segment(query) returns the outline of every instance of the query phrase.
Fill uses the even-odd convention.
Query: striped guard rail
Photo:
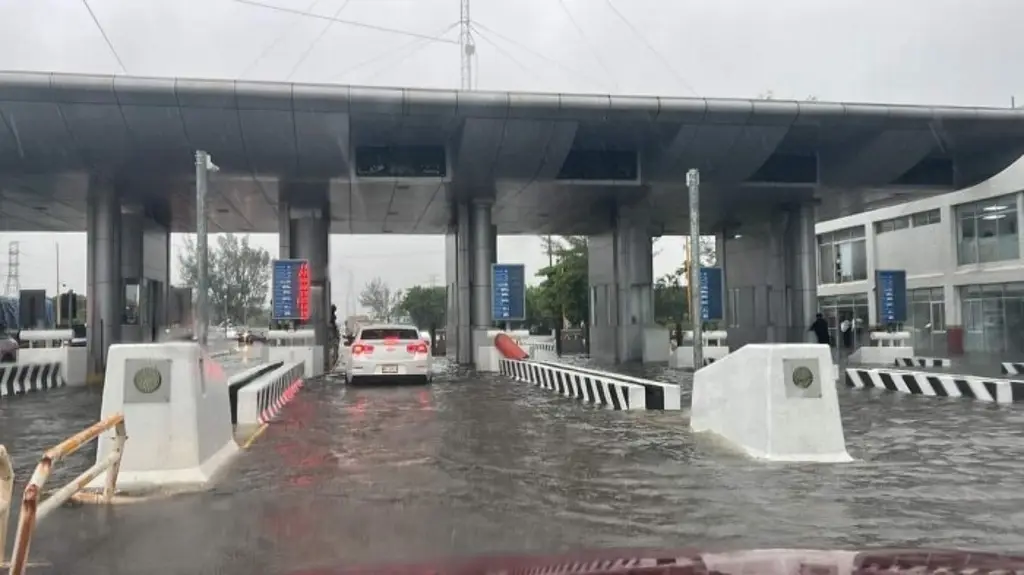
[[[1024,362],[1001,362],[1001,373],[1009,375],[1017,375],[1024,374]]]
[[[279,368],[284,364],[279,361],[271,363],[265,363],[243,371],[230,377],[228,380],[229,400],[231,413],[231,422],[235,425],[238,421],[238,395],[239,391],[249,384],[257,380],[262,376]]]
[[[499,358],[499,373],[518,381],[532,384],[567,397],[571,397],[617,410],[646,410],[645,388],[636,384],[628,383],[609,378],[603,379],[578,372],[571,368],[526,360],[515,360]]]
[[[615,373],[544,361],[535,362],[581,373],[602,380],[608,380],[644,386],[645,391],[645,404],[647,410],[660,410],[677,411],[682,409],[681,392],[680,388],[677,384],[654,381]]]
[[[241,389],[238,394],[238,426],[267,424],[276,416],[283,407],[293,399],[303,384],[302,378],[305,367],[304,362],[288,362],[271,372],[264,374],[260,378]]]
[[[43,362],[39,363],[26,363],[0,364],[0,396],[12,396],[37,391],[43,391],[59,387],[63,387],[66,383],[62,370],[61,362]]]
[[[942,368],[951,367],[952,363],[951,358],[917,357],[904,357],[900,358],[896,358],[894,365],[898,367],[902,366],[909,367],[931,367]]]
[[[968,398],[991,403],[1007,404],[1024,401],[1024,382],[970,376],[881,369],[846,368],[845,382],[848,387],[859,388],[876,388],[908,394],[943,397]]]

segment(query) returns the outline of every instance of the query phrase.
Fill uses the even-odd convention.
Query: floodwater
[[[53,566],[53,572],[97,573],[282,573],[329,565],[415,560],[496,552],[530,553],[606,547],[843,547],[877,545],[944,546],[1024,552],[1024,410],[953,399],[920,397],[840,388],[840,398],[849,451],[858,461],[839,465],[764,464],[738,456],[710,438],[689,434],[685,413],[605,411],[498,377],[451,371],[429,387],[375,387],[346,389],[338,378],[311,382],[256,444],[235,463],[213,491],[156,502],[61,510],[40,526],[32,557]],[[687,374],[650,369],[647,375],[688,385]]]

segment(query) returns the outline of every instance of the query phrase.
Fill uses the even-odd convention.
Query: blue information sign
[[[304,308],[308,306],[308,260],[292,259],[279,259],[272,262],[272,319],[279,320],[304,320],[306,315]],[[305,280],[303,277],[305,271]]]
[[[700,267],[699,272],[701,317],[702,321],[724,320],[724,314],[722,298],[723,290],[722,269],[715,267]]]
[[[521,264],[492,264],[492,316],[495,321],[525,321],[526,309],[525,300],[526,288],[525,267]]]
[[[907,301],[906,272],[902,270],[877,270],[876,275],[876,282],[878,313],[879,323],[887,324],[892,323],[900,323],[906,321],[907,313]]]

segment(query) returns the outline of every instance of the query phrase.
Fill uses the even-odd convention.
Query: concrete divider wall
[[[1001,362],[1001,373],[1009,375],[1018,375],[1024,373],[1024,362]]]
[[[535,363],[541,363],[563,368],[602,380],[608,380],[644,386],[645,392],[645,399],[646,409],[653,410],[669,410],[673,411],[681,409],[681,388],[676,384],[656,381],[599,370],[566,365],[549,362],[538,361]]]
[[[238,403],[237,422],[239,426],[254,425],[267,423],[277,415],[282,407],[287,404],[302,385],[305,368],[302,362],[292,362],[281,365],[272,371],[261,375],[254,381],[241,388],[238,393]]]
[[[61,385],[76,386],[86,385],[87,373],[87,349],[83,347],[62,346],[64,347],[38,348],[23,348],[18,351],[17,364],[60,364],[60,376],[63,382]]]
[[[282,366],[284,362],[276,362],[262,364],[246,370],[233,376],[228,379],[228,383],[231,423],[237,423],[238,393],[243,387],[257,380],[263,375],[271,372]]]
[[[62,364],[58,362],[20,363],[12,364],[0,364],[0,396],[11,396],[57,388],[66,385],[62,372]]]
[[[691,409],[690,428],[697,432],[713,432],[752,457],[779,462],[851,462],[846,449],[830,350],[827,346],[815,344],[749,344],[695,372]]]
[[[1024,401],[1024,382],[962,375],[930,373],[878,368],[871,369],[859,368],[846,368],[845,382],[848,387],[864,389],[874,388],[915,395],[939,397],[967,398],[985,402],[1006,404]]]
[[[514,360],[499,358],[499,373],[519,381],[532,384],[567,397],[571,397],[617,410],[646,410],[646,392],[643,386],[610,378],[601,378],[575,371],[570,367],[524,360]]]

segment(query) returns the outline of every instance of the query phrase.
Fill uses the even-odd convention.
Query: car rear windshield
[[[411,340],[419,339],[419,332],[413,329],[402,329],[366,329],[361,332],[360,339],[365,340],[383,340],[388,339]]]

